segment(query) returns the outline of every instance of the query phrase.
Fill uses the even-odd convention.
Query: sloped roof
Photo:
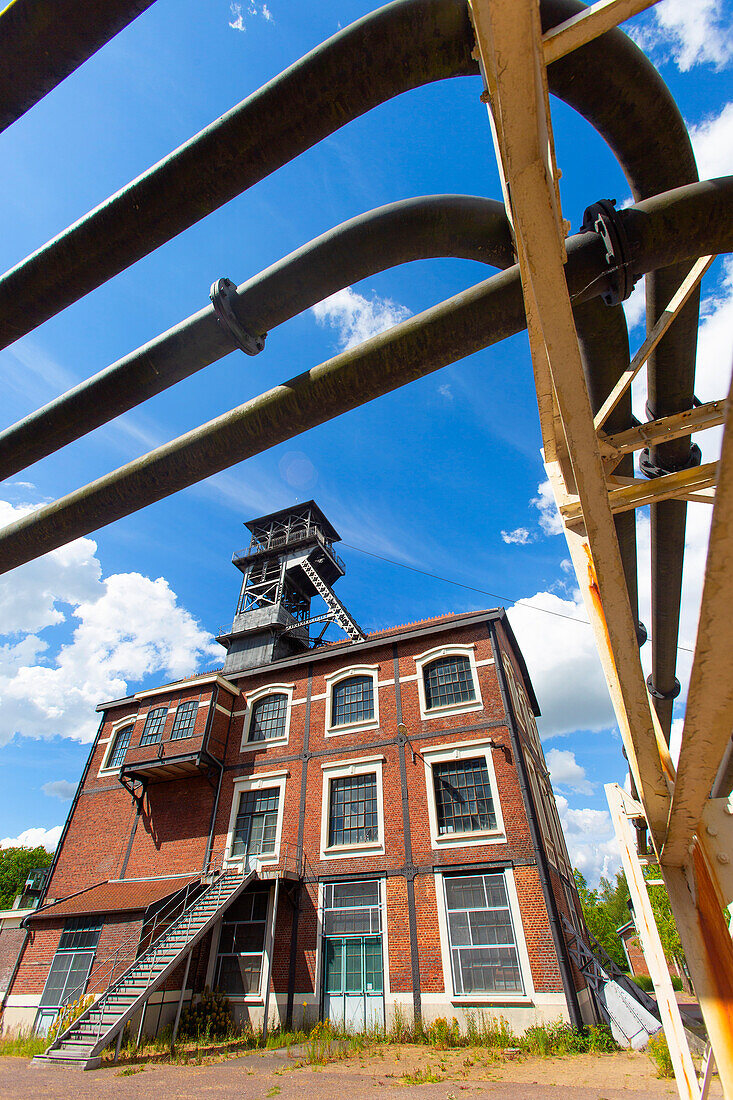
[[[37,920],[78,915],[136,911],[140,911],[198,880],[199,876],[194,876],[143,880],[106,881],[92,886],[80,892],[54,902],[33,913],[27,920]]]

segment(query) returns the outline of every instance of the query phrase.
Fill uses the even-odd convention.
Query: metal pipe
[[[154,0],[106,0],[102,3],[82,4],[74,0],[12,0],[0,14],[0,132],[19,118],[151,5]]]
[[[437,80],[478,73],[477,62],[472,58],[473,34],[464,0],[396,0],[333,36],[5,274],[0,281],[0,348],[19,338],[349,122],[400,93]],[[604,136],[624,168],[637,198],[694,180],[694,162],[684,122],[664,82],[640,50],[620,31],[611,31],[548,67],[549,88],[580,112]],[[585,9],[577,0],[541,0],[545,30]]]
[[[504,269],[514,263],[512,236],[502,203],[490,199],[457,195],[418,197],[380,207],[341,224],[287,256],[238,287],[234,309],[244,329],[259,336],[346,286],[393,266],[415,260],[446,256],[473,259]],[[211,304],[9,428],[0,433],[0,480],[4,479],[235,350],[235,339],[218,323]]]
[[[5,528],[0,535],[0,570],[4,572],[262,451],[521,330],[526,324],[518,270],[515,266],[226,413]],[[635,275],[694,256],[733,250],[733,222],[729,215],[733,176],[660,195],[622,213],[631,245],[631,268]],[[569,239],[566,272],[571,297],[578,303],[607,291],[609,274],[601,236],[586,232]],[[634,234],[635,226],[648,241],[658,240],[658,248],[642,251]],[[660,236],[659,223],[666,225],[668,236]]]
[[[187,955],[181,990],[177,1007],[173,1029],[171,1039],[170,1049],[172,1054],[174,1052],[176,1039],[178,1031],[184,998],[189,975],[190,966],[192,955],[192,948]]]
[[[267,964],[267,971],[265,983],[263,1014],[262,1045],[266,1046],[269,1012],[270,990],[273,968],[275,945],[276,926],[280,888],[280,877],[276,877],[275,882],[273,904],[269,942],[269,950]]]

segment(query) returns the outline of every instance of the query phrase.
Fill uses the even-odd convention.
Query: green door
[[[382,935],[330,937],[325,939],[324,998],[324,1016],[336,1026],[355,1032],[384,1027]]]

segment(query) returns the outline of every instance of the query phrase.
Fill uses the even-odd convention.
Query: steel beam
[[[650,480],[634,478],[615,478],[612,474],[608,479],[609,490],[608,495],[611,511],[615,514],[672,499],[686,499],[700,491],[715,486],[717,479],[717,462],[712,462]],[[576,499],[560,507],[561,514],[566,523],[572,526],[583,522],[583,510],[580,501]]]
[[[563,57],[617,26],[622,22],[653,6],[659,0],[599,0],[585,10],[572,17],[545,34],[542,41],[544,60],[547,65]]]
[[[599,444],[607,473],[612,471],[623,455],[632,453],[652,444],[690,435],[723,424],[725,416],[725,400],[718,400],[705,403],[680,413],[659,420],[651,421],[612,435],[599,432]]]
[[[0,132],[14,122],[149,7],[154,0],[109,0],[87,4],[74,0],[11,0],[0,14]]]

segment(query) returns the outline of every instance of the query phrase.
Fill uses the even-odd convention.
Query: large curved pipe
[[[495,200],[468,196],[425,196],[391,204],[351,219],[298,249],[238,287],[235,312],[247,332],[260,336],[337,291],[379,271],[414,260],[451,256],[481,261],[503,269],[515,263],[512,236],[503,205]],[[235,340],[218,323],[211,304],[14,425],[0,433],[0,481],[8,477],[235,350]]]
[[[81,4],[76,0],[13,0],[0,14],[0,131],[5,129],[27,111],[151,5],[155,0],[106,0],[102,3]]]
[[[473,34],[464,0],[397,0],[349,26],[318,47],[0,278],[0,347],[6,346],[349,122],[400,93],[440,79],[478,73],[472,56]],[[548,67],[549,88],[580,112],[604,136],[620,162],[638,199],[694,179],[694,164],[684,124],[669,91],[652,65],[621,31],[611,31]],[[556,25],[584,8],[578,0],[541,0],[544,26]]]
[[[0,570],[4,572],[165,497],[324,422],[521,330],[526,323],[519,274],[515,266],[260,396],[16,522],[0,532]],[[730,217],[733,176],[660,195],[621,214],[632,248],[632,271],[635,276],[701,255],[733,250],[733,221]],[[568,240],[567,281],[572,300],[578,304],[608,290],[605,248],[598,235],[584,232]],[[669,231],[660,240],[660,223]]]

